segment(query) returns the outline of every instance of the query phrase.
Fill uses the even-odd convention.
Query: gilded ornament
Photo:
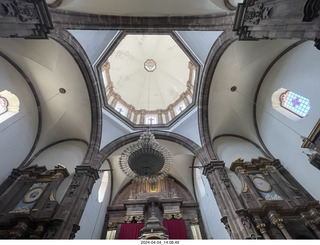
[[[243,193],[246,193],[248,191],[248,187],[246,183],[244,183]]]
[[[180,213],[176,214],[173,215],[175,219],[181,219],[182,218],[182,214]]]
[[[118,224],[115,222],[108,222],[108,228],[116,228]]]
[[[53,191],[51,191],[51,193],[49,197],[49,200],[52,202],[56,201],[55,200]]]
[[[126,223],[130,223],[133,219],[133,216],[126,216],[125,215],[124,220]]]
[[[197,217],[193,217],[192,219],[191,217],[189,221],[190,225],[197,225],[198,223],[198,218]]]
[[[143,219],[144,221],[144,216],[142,215],[137,215],[139,216],[135,216],[135,221],[136,219],[137,223],[142,223]]]
[[[164,214],[164,217],[163,215],[164,219],[168,220],[172,219],[172,214]]]

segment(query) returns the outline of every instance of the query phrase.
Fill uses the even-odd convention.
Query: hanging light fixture
[[[135,144],[131,145],[124,150],[121,155],[119,161],[120,167],[123,172],[132,179],[136,181],[143,182],[154,182],[167,176],[170,170],[172,160],[172,156],[169,150],[165,147],[161,145],[155,140],[155,136],[148,130],[141,134],[140,138]]]

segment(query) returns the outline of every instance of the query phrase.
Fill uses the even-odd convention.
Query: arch
[[[216,140],[223,137],[233,137],[241,139],[248,142],[257,148],[265,157],[270,158],[272,157],[270,156],[255,142],[245,137],[239,135],[233,134],[222,134],[217,136],[212,139],[212,146]]]
[[[5,90],[0,92],[0,101],[1,105],[0,110],[0,123],[3,122],[13,116],[19,112],[19,108],[20,104],[19,98],[14,94],[7,90]]]
[[[75,138],[70,138],[72,139],[66,139],[58,141],[55,142],[48,145],[40,150],[27,162],[26,163],[25,165],[19,167],[23,168],[28,167],[40,154],[48,149],[53,146],[64,142],[73,141],[81,142],[87,145],[88,147],[88,142],[84,140]]]
[[[210,92],[210,88],[213,76],[220,59],[225,51],[233,42],[237,40],[236,36],[233,32],[229,31],[224,31],[219,37],[212,46],[205,64],[201,79],[201,86],[198,92],[199,96],[199,101],[198,118],[200,130],[200,139],[202,145],[208,153],[211,159],[215,160],[219,158],[217,156],[214,152],[212,145],[210,134],[208,116],[209,96]]]
[[[55,28],[48,36],[64,47],[70,54],[74,59],[78,66],[83,76],[86,83],[87,89],[89,95],[91,110],[91,133],[89,145],[83,164],[87,164],[91,165],[95,161],[92,160],[98,152],[100,146],[102,131],[102,106],[99,88],[97,80],[90,61],[82,47],[76,39],[67,31],[59,28]]]
[[[125,190],[129,188],[133,183],[133,181],[131,180],[119,190],[111,201],[110,204],[111,206],[116,205],[124,201],[123,196],[124,195],[126,195]],[[184,201],[189,202],[194,202],[196,201],[194,197],[192,195],[188,188],[175,178],[173,176],[169,175],[165,178],[174,180],[177,185],[177,186],[181,187],[184,193],[183,194],[189,199],[185,199]],[[183,196],[179,197],[182,198],[182,197]],[[151,194],[150,197],[152,196]],[[140,182],[139,184],[141,184]]]
[[[178,144],[183,146],[193,153],[197,157],[201,163],[203,165],[210,161],[203,149],[191,140],[181,135],[175,133],[152,130],[151,133],[153,133],[157,140],[158,139],[167,140]],[[128,144],[138,140],[142,132],[143,131],[138,131],[140,132],[135,132],[118,138],[110,143],[101,150],[96,163],[100,165],[95,167],[99,168],[103,161],[104,161],[114,152],[121,147]]]

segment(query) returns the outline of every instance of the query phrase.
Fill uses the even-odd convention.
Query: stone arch
[[[200,131],[200,138],[202,145],[207,153],[211,159],[215,160],[219,157],[214,153],[210,136],[208,117],[209,96],[212,79],[219,61],[224,52],[233,42],[237,40],[236,35],[231,31],[224,31],[215,42],[212,47],[209,53],[208,57],[204,66],[204,70],[202,75],[200,88],[198,92],[199,96],[199,101],[198,116]]]

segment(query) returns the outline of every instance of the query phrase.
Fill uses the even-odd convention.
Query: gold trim
[[[32,203],[38,200],[42,194],[44,190],[45,189],[40,187],[36,187],[32,189],[27,191],[23,198],[23,202],[26,203]],[[29,194],[35,190],[37,189],[40,189],[41,191],[41,193],[37,195],[35,199],[31,201],[26,201],[27,195],[31,195]]]
[[[52,202],[56,201],[55,200],[53,191],[51,191],[51,193],[49,197],[49,200]]]
[[[244,183],[243,193],[245,193],[249,190],[248,189],[247,183]]]

